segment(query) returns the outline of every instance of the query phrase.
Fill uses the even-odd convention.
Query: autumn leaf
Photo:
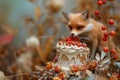
[[[41,16],[41,10],[39,6],[38,5],[35,9],[35,19],[38,20]]]
[[[45,33],[45,27],[41,25],[39,26],[38,27],[38,35],[41,36]]]
[[[54,38],[53,37],[49,37],[46,41],[45,43],[45,47],[46,51],[45,53],[45,57],[46,59],[49,55],[50,57],[50,53],[52,52],[52,47],[54,42]]]

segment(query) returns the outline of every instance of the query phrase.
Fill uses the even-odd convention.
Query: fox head
[[[63,16],[66,18],[67,22],[67,27],[70,29],[71,35],[76,36],[77,36],[86,32],[88,32],[92,30],[93,26],[94,25],[90,22],[89,11],[84,11],[80,13],[74,13],[76,14],[70,13],[62,12]]]

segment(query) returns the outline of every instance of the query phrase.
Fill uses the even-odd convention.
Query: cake
[[[87,64],[88,60],[89,60],[88,57],[90,53],[90,51],[86,44],[85,43],[81,43],[79,38],[77,37],[71,36],[69,37],[64,40],[58,42],[56,46],[56,48],[58,59],[57,65],[60,65],[63,70],[70,70],[70,66],[73,65],[77,65],[81,66],[85,64]]]

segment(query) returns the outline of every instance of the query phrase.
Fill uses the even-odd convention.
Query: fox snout
[[[71,33],[72,36],[74,36],[74,33]]]
[[[73,36],[77,36],[80,35],[76,32],[71,32],[71,35]]]

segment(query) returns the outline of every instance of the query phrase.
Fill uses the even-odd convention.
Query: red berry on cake
[[[69,46],[71,43],[71,41],[68,41]]]
[[[67,41],[71,41],[71,37],[68,37],[64,40]]]
[[[66,41],[71,41],[71,39],[69,38],[67,38]]]
[[[70,42],[72,43],[70,44],[75,45],[75,42],[73,41]]]
[[[81,46],[79,42],[76,42],[76,46],[80,47]]]
[[[81,40],[77,37],[76,36],[75,41],[79,42]]]
[[[75,44],[79,47],[83,46],[80,44],[82,43],[80,43]]]
[[[80,43],[76,42],[75,41],[75,45],[78,45]]]
[[[79,47],[83,46],[83,43],[79,43]]]
[[[83,47],[87,47],[87,44],[83,43]]]
[[[69,46],[69,44],[70,43],[66,42],[66,46]]]

